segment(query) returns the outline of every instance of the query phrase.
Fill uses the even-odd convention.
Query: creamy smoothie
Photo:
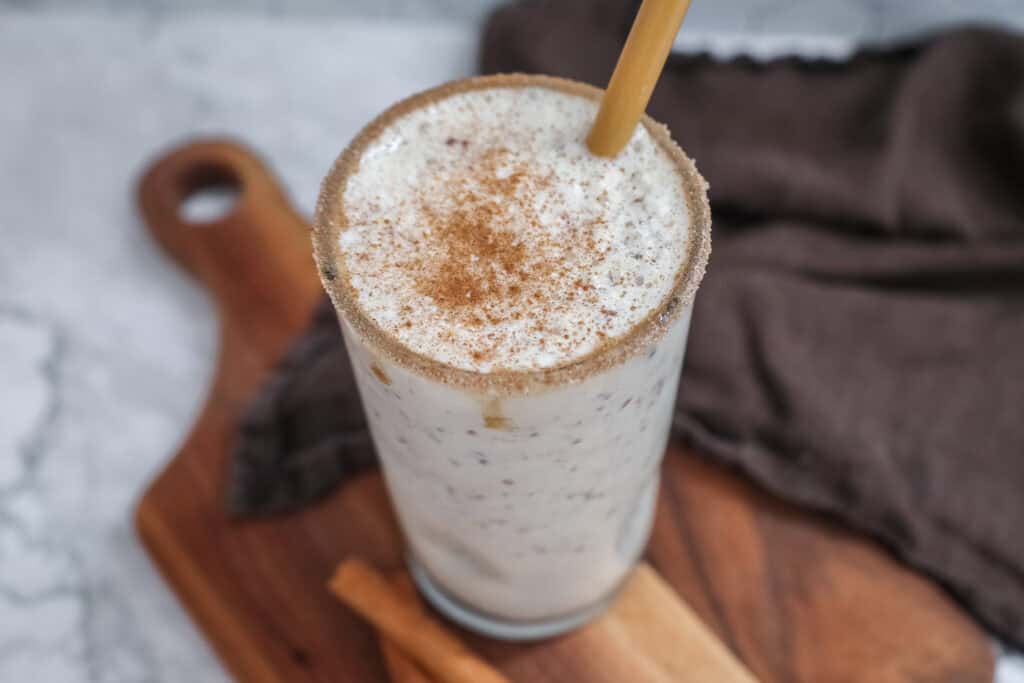
[[[465,624],[502,637],[536,637],[571,628],[598,610],[623,579],[647,541],[694,296],[711,246],[705,184],[663,127],[646,118],[614,160],[592,156],[583,142],[596,113],[598,91],[578,83],[544,77],[498,76],[456,82],[401,102],[368,126],[345,151],[323,184],[315,222],[315,248],[322,279],[336,306],[386,480],[411,551],[416,580],[436,606]]]

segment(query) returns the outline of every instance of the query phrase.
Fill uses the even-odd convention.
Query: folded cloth
[[[248,408],[240,423],[238,443],[232,460],[228,499],[229,510],[237,516],[286,512],[298,509],[332,491],[346,477],[375,463],[375,455],[356,387],[353,372],[343,345],[339,324],[332,304],[325,296],[316,311],[309,329],[293,344]]]
[[[940,579],[989,626],[1012,642],[1024,643],[1024,39],[998,31],[974,29],[941,34],[914,46],[865,52],[842,64],[787,59],[766,63],[672,56],[648,110],[670,128],[710,182],[715,232],[714,254],[696,302],[674,430],[703,454],[734,466],[782,497],[830,513],[879,539],[906,561]],[[291,351],[244,421],[231,495],[233,511],[242,514],[292,509],[326,492],[345,474],[373,460],[356,392],[331,309],[325,305],[309,333]],[[635,6],[607,0],[520,3],[497,11],[486,27],[481,54],[483,72],[546,72],[600,84],[608,80]]]

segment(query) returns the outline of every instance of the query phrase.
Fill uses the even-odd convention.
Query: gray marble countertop
[[[224,681],[227,675],[155,571],[136,539],[130,520],[134,502],[186,433],[201,404],[214,359],[216,322],[203,292],[162,254],[141,227],[133,203],[133,183],[148,157],[191,135],[229,133],[249,142],[266,156],[305,212],[311,209],[322,173],[360,125],[397,98],[449,78],[473,72],[477,22],[489,4],[470,0],[389,0],[378,4],[308,0],[288,4],[267,0],[244,12],[242,0],[227,0],[214,12],[201,0],[151,2],[142,9],[127,0],[0,2],[0,471],[0,682]],[[927,3],[826,0],[695,2],[682,44],[731,51],[755,38],[772,49],[790,42],[894,37],[965,18],[999,19],[1024,26],[1019,0]],[[1024,683],[1024,658],[1004,654],[997,677],[1000,683]]]

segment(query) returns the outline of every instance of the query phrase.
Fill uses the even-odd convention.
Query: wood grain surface
[[[322,503],[301,512],[271,520],[231,521],[224,515],[225,472],[237,417],[290,339],[303,328],[321,292],[311,258],[308,229],[261,162],[241,145],[215,140],[185,145],[155,163],[140,181],[139,200],[144,223],[168,252],[203,283],[215,300],[222,325],[216,372],[203,412],[180,450],[139,501],[136,520],[140,536],[157,564],[238,681],[349,681],[370,683],[387,680],[374,631],[327,593],[325,583],[342,556],[355,551],[387,570],[401,567],[402,543],[383,485],[376,472],[355,479]],[[663,483],[648,560],[691,609],[760,680],[768,682],[985,683],[993,677],[993,656],[987,638],[936,585],[899,565],[879,547],[821,517],[780,502],[702,458],[671,445],[663,471]],[[665,653],[657,663],[677,681],[721,680],[696,666],[709,646],[698,638],[666,638],[665,611],[647,607],[652,587],[629,603],[627,635],[605,619],[568,636],[528,645],[501,643],[461,632],[474,649],[519,683],[643,681],[637,653]],[[230,185],[240,190],[233,211],[217,221],[197,226],[179,218],[179,205],[190,193],[211,185]]]

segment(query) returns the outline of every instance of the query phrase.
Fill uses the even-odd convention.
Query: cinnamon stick
[[[378,630],[379,643],[390,679],[392,683],[434,683],[432,679],[403,651]],[[408,574],[403,571],[392,578],[392,584],[399,592],[401,596],[417,609],[422,611],[423,607]]]
[[[386,637],[411,657],[440,683],[510,683],[508,679],[469,650],[461,641],[414,603],[403,597],[400,590],[389,583],[387,579],[363,560],[350,558],[341,563],[329,583],[330,590],[340,599],[374,625]]]
[[[381,633],[378,638],[379,644],[391,683],[433,683],[417,664],[411,659],[396,645]]]

